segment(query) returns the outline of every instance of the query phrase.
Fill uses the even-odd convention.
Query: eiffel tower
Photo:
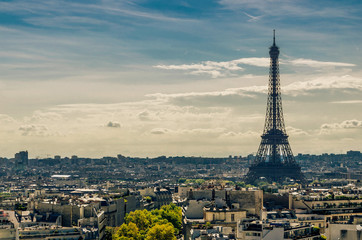
[[[261,142],[255,159],[250,168],[245,180],[246,182],[253,183],[257,180],[264,178],[269,182],[282,182],[287,178],[293,179],[298,182],[304,182],[305,180],[300,167],[296,162],[289,144],[288,137],[285,128],[282,106],[279,71],[279,63],[278,59],[279,55],[279,48],[275,43],[275,29],[273,32],[273,44],[269,49],[270,61],[269,80],[267,104],[266,116],[263,134],[261,136]]]

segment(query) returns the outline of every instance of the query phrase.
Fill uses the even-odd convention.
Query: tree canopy
[[[180,232],[182,224],[182,212],[180,207],[178,207],[174,204],[161,206],[161,209],[156,209],[151,211],[145,210],[137,210],[128,214],[125,218],[125,223],[120,226],[115,232],[112,237],[113,239],[120,240],[176,240],[175,234],[177,234]]]
[[[175,234],[175,230],[172,224],[169,223],[165,224],[157,224],[148,230],[145,240],[176,240]]]

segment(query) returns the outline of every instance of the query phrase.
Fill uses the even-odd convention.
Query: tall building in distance
[[[28,153],[28,151],[22,151],[20,152],[15,154],[14,158],[16,167],[16,169],[22,169],[26,168],[29,164]]]
[[[285,128],[282,106],[279,71],[279,63],[278,59],[279,55],[279,48],[275,42],[275,31],[274,29],[273,44],[270,48],[269,52],[270,58],[269,84],[268,89],[267,107],[264,130],[261,138],[261,142],[255,159],[250,168],[246,178],[247,182],[252,183],[259,179],[265,179],[270,182],[282,182],[287,178],[302,182],[304,181],[304,177],[299,166],[296,162],[289,144],[288,137]]]

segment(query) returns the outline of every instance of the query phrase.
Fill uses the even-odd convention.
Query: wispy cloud
[[[288,133],[289,134],[293,136],[301,135],[302,136],[307,136],[310,134],[304,130],[297,128],[289,126],[288,127],[287,125],[286,130]]]
[[[236,72],[245,70],[239,65],[249,65],[261,67],[266,67],[269,63],[269,58],[241,58],[236,60],[220,62],[210,61],[205,61],[200,63],[194,64],[170,65],[159,65],[153,66],[156,68],[170,70],[180,70],[185,71],[189,74],[197,75],[204,74],[210,75],[213,78],[229,76],[234,74]]]
[[[317,61],[317,60],[298,58],[300,59],[288,60],[285,62],[286,64],[297,65],[302,65],[315,68],[332,67],[352,67],[356,66],[355,64],[338,62],[333,62]]]
[[[256,10],[264,14],[271,16],[289,15],[306,17],[309,16],[339,17],[346,18],[354,18],[354,16],[350,14],[350,9],[345,7],[335,8],[327,6],[322,6],[315,4],[310,4],[310,5],[296,1],[282,0],[219,0],[219,3],[226,8],[232,10],[236,11],[240,10],[249,9]]]
[[[136,17],[144,18],[161,21],[170,21],[174,22],[185,21],[189,22],[191,21],[195,22],[198,20],[191,19],[187,19],[172,17],[160,14],[161,13],[155,13],[145,12],[133,9],[128,7],[122,6],[121,8],[117,7],[101,6],[95,6],[93,5],[92,7],[103,10],[108,13],[115,14],[128,15]]]
[[[362,102],[362,100],[348,100],[346,101],[333,101],[330,103],[341,104],[361,104]]]
[[[251,19],[247,20],[250,22],[254,22],[259,20],[262,16],[253,16],[245,12],[242,12]]]
[[[12,2],[4,2],[0,3],[0,12],[7,12],[16,13],[24,16],[24,21],[35,26],[60,27],[62,28],[73,29],[81,25],[90,27],[93,25],[100,25],[104,26],[120,24],[120,22],[116,22],[109,19],[113,16],[125,18],[125,17],[144,20],[143,19],[166,22],[196,22],[196,19],[180,18],[172,16],[168,16],[159,11],[150,11],[150,9],[144,9],[137,4],[126,1],[111,1],[95,3],[81,3],[65,1],[61,0],[57,1],[52,1],[36,2],[19,0]]]
[[[218,91],[206,92],[192,92],[169,94],[159,93],[149,94],[146,96],[162,102],[172,102],[182,104],[199,104],[204,103],[211,106],[213,105],[228,104],[232,105],[237,104],[241,104],[237,101],[244,101],[248,99],[257,102],[264,99],[267,92],[267,88],[266,84],[261,86],[256,86],[236,88],[231,88]],[[353,96],[357,94],[359,96],[362,92],[362,78],[358,78],[348,75],[343,76],[326,76],[320,77],[307,81],[302,81],[294,82],[282,87],[282,91],[283,95],[291,97],[317,95],[323,92],[341,97],[349,95]],[[332,102],[335,103],[360,103],[360,100],[356,101],[352,101]]]
[[[246,68],[243,65],[255,66],[260,67],[269,67],[269,58],[258,58],[254,57],[252,58],[242,58],[234,60],[228,61],[219,62],[211,61],[204,61],[200,63],[187,64],[175,65],[158,65],[154,66],[155,68],[169,70],[177,70],[186,72],[187,74],[198,75],[208,75],[214,78],[232,76],[234,76],[244,70]],[[320,61],[309,59],[301,59],[282,59],[280,62],[281,64],[297,66],[304,66],[316,68],[335,67],[352,67],[357,66],[354,64],[338,62],[328,62]]]
[[[78,31],[81,29],[85,30],[86,29],[90,29],[96,27],[113,26],[111,25],[116,26],[114,23],[107,21],[89,17],[71,16],[50,16],[46,17],[42,16],[43,17],[30,17],[26,19],[26,23],[27,22],[33,25],[43,27],[53,27],[67,29],[77,29]]]

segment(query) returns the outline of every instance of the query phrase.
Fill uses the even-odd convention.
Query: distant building
[[[78,160],[78,156],[74,155],[70,157],[72,158],[69,160],[71,160],[71,164],[78,164],[79,158]]]
[[[15,154],[15,159],[14,157],[16,169],[19,169],[17,170],[23,169],[29,165],[28,152],[29,151],[22,151],[20,152]]]
[[[155,195],[156,196],[155,201],[155,207],[157,208],[161,208],[161,206],[170,204],[171,202],[172,204],[172,194],[169,190],[165,189],[162,189],[156,188]]]
[[[361,152],[359,151],[355,151],[349,150],[351,151],[347,151],[347,156],[355,157],[362,156]]]
[[[168,204],[172,203],[172,194],[170,190],[162,188],[156,187],[154,188],[148,188],[140,189],[139,191],[141,195],[141,196],[145,197],[148,196],[152,198],[154,208],[160,208],[164,205],[168,205]]]

